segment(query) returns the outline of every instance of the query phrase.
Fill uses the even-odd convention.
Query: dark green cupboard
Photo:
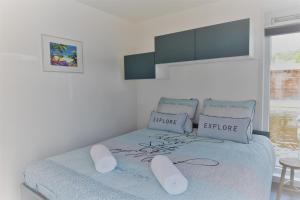
[[[230,57],[244,56],[248,56],[250,54],[249,50],[250,40],[250,18],[241,20],[225,23],[215,25],[201,28],[195,30],[196,32],[196,41],[195,46],[196,50],[196,60],[210,59]]]
[[[125,70],[124,68],[125,74],[125,80],[138,79],[155,79],[155,69],[154,52],[148,52],[150,53],[145,53],[130,55],[128,55],[124,57],[124,64]]]
[[[195,29],[174,33],[158,36],[155,37],[155,52],[146,53],[124,56],[125,74],[125,80],[138,79],[156,79],[155,65],[160,64],[180,62],[188,61],[216,59],[229,57],[252,56],[251,48],[250,27],[250,18],[244,19]]]
[[[159,36],[155,37],[155,63],[158,64],[169,63],[186,61],[190,61],[195,59],[195,31],[193,30],[190,30],[186,31],[180,32]]]

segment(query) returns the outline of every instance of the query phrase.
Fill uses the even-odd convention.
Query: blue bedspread
[[[255,135],[253,141],[249,144],[243,144],[227,141],[198,137],[192,134],[186,135],[147,129],[143,129],[102,142],[112,151],[118,162],[118,166],[114,171],[104,174],[98,173],[95,169],[89,154],[90,146],[31,164],[25,171],[25,183],[34,190],[42,194],[48,199],[63,200],[112,200],[116,199],[125,200],[145,199],[158,200],[200,200],[269,200],[273,170],[275,160],[272,145],[266,137]],[[189,186],[186,192],[178,196],[169,195],[159,184],[152,173],[149,164],[154,155],[167,155],[189,181]]]

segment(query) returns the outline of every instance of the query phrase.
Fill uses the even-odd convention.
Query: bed
[[[266,136],[254,135],[250,144],[242,144],[229,141],[199,137],[194,132],[188,135],[149,129],[142,129],[101,142],[109,148],[118,161],[118,165],[116,169],[109,173],[104,174],[98,173],[95,169],[89,153],[90,146],[56,156],[34,163],[27,167],[24,173],[23,199],[29,199],[30,191],[36,196],[30,199],[84,200],[112,200],[116,199],[125,200],[145,199],[158,200],[188,200],[199,199],[222,200],[269,200],[273,172],[275,161],[273,149],[270,141]],[[150,161],[156,155],[167,155],[188,180],[189,184],[187,191],[182,194],[174,196],[167,193],[156,180],[149,167]]]

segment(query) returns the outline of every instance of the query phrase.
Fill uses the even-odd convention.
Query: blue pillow
[[[185,131],[185,133],[192,133],[193,129],[193,123],[190,118],[187,118],[184,129]]]
[[[164,113],[154,112],[154,110],[151,114],[148,126],[148,128],[153,129],[159,130],[168,131],[179,133],[185,133],[185,125],[188,118],[188,114],[187,113],[173,114],[168,113]]]
[[[251,118],[241,118],[221,117],[202,115],[200,115],[199,117],[198,132],[197,132],[199,136],[207,137],[212,138],[233,141],[236,142],[249,144],[249,139],[247,133],[247,131],[251,123]]]
[[[178,114],[181,113],[187,113],[190,119],[192,120],[194,117],[199,103],[198,99],[178,99],[168,98],[162,97],[159,102],[157,109],[157,112],[166,113]]]
[[[204,100],[204,109],[203,113],[204,115],[215,116],[223,117],[244,118],[249,118],[251,119],[251,123],[248,130],[248,137],[250,140],[252,139],[253,123],[255,112],[256,102],[255,100],[237,101],[216,100],[214,99],[208,99]]]

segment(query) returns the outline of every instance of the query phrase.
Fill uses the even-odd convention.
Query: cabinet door
[[[226,57],[245,56],[249,56],[250,24],[250,19],[245,19],[221,24],[196,29],[196,60],[206,59],[221,58]]]
[[[145,53],[132,55],[128,55],[124,57],[125,76],[125,80],[138,79],[155,79],[155,67],[154,56],[154,52],[149,52],[151,53]]]
[[[189,30],[187,31],[179,32],[155,37],[155,63],[157,64],[168,63],[186,61],[194,60],[195,58],[195,31],[193,30]]]

